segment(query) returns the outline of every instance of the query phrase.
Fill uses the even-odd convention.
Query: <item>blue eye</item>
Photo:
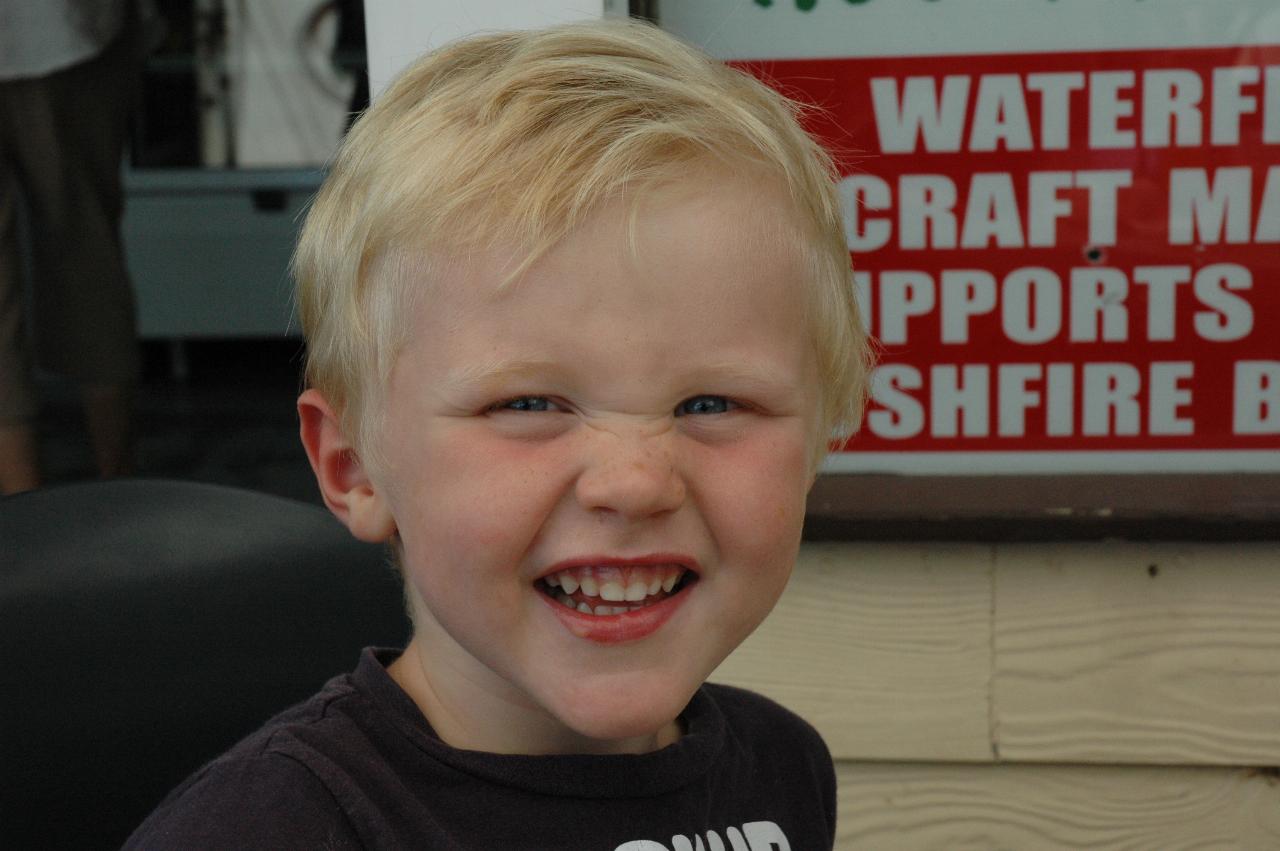
[[[675,412],[675,416],[720,414],[728,412],[734,405],[726,397],[711,395],[700,395],[685,400],[678,405]]]
[[[548,412],[555,409],[555,405],[548,398],[539,396],[527,396],[513,398],[493,405],[490,410],[495,411],[538,412]]]

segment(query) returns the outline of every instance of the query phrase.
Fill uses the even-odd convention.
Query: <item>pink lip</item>
[[[668,621],[693,590],[688,588],[674,596],[657,603],[622,614],[608,615],[588,615],[572,609],[544,594],[539,595],[557,618],[577,637],[603,644],[612,644],[640,640],[652,634]]]
[[[544,594],[538,593],[550,610],[573,635],[599,644],[614,644],[640,640],[652,634],[662,627],[682,605],[693,589],[687,588],[677,594],[651,605],[620,614],[610,615],[589,615],[570,608]],[[634,558],[595,556],[565,560],[545,572],[543,576],[581,566],[613,566],[620,567],[677,564],[691,571],[696,575],[700,573],[697,561],[686,555],[661,553]]]

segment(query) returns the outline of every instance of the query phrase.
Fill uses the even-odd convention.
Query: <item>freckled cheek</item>
[[[442,442],[424,456],[417,484],[417,505],[426,506],[424,519],[441,539],[455,541],[461,545],[491,550],[499,548],[524,545],[559,499],[561,487],[555,475],[556,466],[555,453],[546,447],[507,440],[455,439]]]
[[[721,447],[704,479],[704,510],[715,513],[710,519],[722,546],[730,547],[746,569],[759,573],[762,580],[784,581],[790,570],[803,524],[808,476],[808,449],[803,440],[763,439],[743,442],[732,447]]]
[[[801,512],[808,485],[809,446],[797,429],[780,429],[711,450],[705,456],[706,461],[720,468],[716,478],[733,482],[737,488],[749,493],[765,490],[772,495],[776,513],[776,506],[798,505]]]

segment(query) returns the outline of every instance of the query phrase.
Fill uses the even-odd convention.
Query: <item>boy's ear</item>
[[[369,542],[383,542],[396,533],[396,524],[385,499],[370,478],[354,447],[343,434],[338,417],[318,390],[308,389],[298,398],[297,407],[300,419],[300,436],[326,505],[337,518],[344,523],[356,538]]]

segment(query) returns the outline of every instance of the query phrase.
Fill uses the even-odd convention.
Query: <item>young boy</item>
[[[306,221],[295,262],[308,349],[308,389],[298,398],[302,437],[327,505],[361,540],[391,542],[416,628],[404,652],[367,650],[356,667],[186,781],[135,834],[128,847],[566,849],[611,851],[817,849],[833,844],[836,793],[831,759],[815,731],[763,697],[703,681],[773,608],[795,563],[807,492],[830,439],[857,423],[867,363],[829,162],[773,91],[644,24],[608,23],[475,37],[428,55],[388,89],[353,129]]]

